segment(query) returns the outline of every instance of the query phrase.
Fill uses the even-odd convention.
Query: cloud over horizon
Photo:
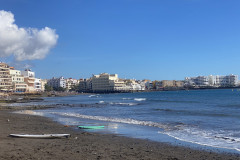
[[[14,16],[11,12],[3,11],[5,10],[0,10],[0,57],[7,57],[13,55],[16,60],[18,61],[31,60],[42,59],[46,57],[50,50],[52,48],[57,44],[58,36],[55,32],[55,30],[48,27],[43,28],[39,30],[40,29],[32,28],[20,28],[14,23],[15,21]]]

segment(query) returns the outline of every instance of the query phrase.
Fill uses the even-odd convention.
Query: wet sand
[[[67,127],[44,117],[18,114],[11,113],[11,110],[0,110],[0,160],[8,160],[37,159],[44,160],[48,159],[55,160],[63,160],[67,159],[72,160],[96,160],[100,159],[107,160],[113,159],[118,160],[162,160],[160,159],[169,160],[214,160],[240,159],[240,155],[234,154],[229,154],[217,153],[176,146],[169,145],[165,143],[153,142],[151,141],[124,137],[116,135],[91,133],[80,131],[75,127]],[[14,133],[39,134],[62,133],[67,133],[71,134],[71,138],[47,139],[38,139],[16,138],[7,136]]]

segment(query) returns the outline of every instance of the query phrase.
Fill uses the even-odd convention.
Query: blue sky
[[[229,1],[225,0],[67,0],[0,0],[0,10],[11,11],[14,15],[16,24],[20,27],[28,28],[29,27],[41,29],[47,26],[55,30],[59,37],[57,44],[44,59],[40,60],[24,61],[20,63],[26,63],[32,65],[37,77],[42,78],[48,78],[62,76],[76,78],[88,78],[93,74],[97,74],[105,72],[110,73],[117,73],[122,78],[148,79],[155,80],[182,80],[185,76],[212,75],[240,74],[240,0],[234,0]],[[9,57],[2,59],[9,62],[14,58]]]

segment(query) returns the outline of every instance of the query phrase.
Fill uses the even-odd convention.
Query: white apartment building
[[[14,70],[14,68],[12,67],[10,67],[10,75],[12,76],[13,90],[16,92],[26,92],[28,87],[26,83],[24,81],[24,76],[22,75],[20,70]]]
[[[34,72],[29,69],[25,69],[27,70],[22,71],[22,75],[25,77],[30,77],[35,78],[35,72]]]
[[[60,88],[58,87],[66,88],[66,82],[64,78],[65,77],[60,76],[62,77],[57,78],[53,77],[52,79],[48,80],[47,84],[55,88]]]
[[[215,87],[226,86],[237,86],[238,84],[238,75],[234,75],[232,74],[230,75],[223,76],[215,75],[204,76],[192,77],[186,77],[185,79],[185,83],[186,85],[195,86],[211,86]]]
[[[42,90],[42,84],[41,79],[37,78],[35,78],[34,85],[34,87],[37,92],[41,92]]]
[[[65,79],[66,81],[66,86],[67,90],[71,90],[73,86],[75,86],[79,84],[79,80],[71,78]]]
[[[36,92],[35,87],[35,72],[34,72],[29,69],[24,70],[26,71],[22,71],[22,75],[24,76],[24,81],[27,85],[28,86],[27,91],[30,92]]]
[[[126,84],[129,91],[141,91],[145,90],[145,83],[140,81],[132,80],[127,80]]]

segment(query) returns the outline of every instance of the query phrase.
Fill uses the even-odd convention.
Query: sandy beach
[[[240,159],[240,155],[219,153],[197,150],[176,146],[172,146],[168,144],[139,139],[129,138],[121,136],[109,134],[102,134],[83,132],[79,131],[76,127],[67,127],[44,117],[26,115],[11,113],[13,110],[0,110],[0,160],[37,159],[43,160],[47,159],[60,160],[68,159],[75,160],[79,159],[84,160],[104,159],[105,160],[111,159],[148,160],[159,160],[163,159],[170,160],[201,160],[205,159],[213,160]],[[71,138],[47,139],[37,139],[17,138],[9,137],[9,135],[14,133],[39,134],[62,133],[67,133],[71,134]]]

